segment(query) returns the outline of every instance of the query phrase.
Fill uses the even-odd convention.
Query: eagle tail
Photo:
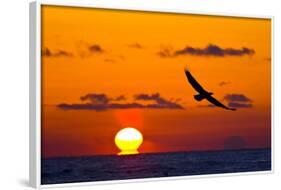
[[[194,99],[198,101],[200,101],[204,99],[206,97],[201,94],[196,94],[198,95],[194,95]]]

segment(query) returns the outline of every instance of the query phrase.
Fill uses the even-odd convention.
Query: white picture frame
[[[274,172],[274,122],[273,115],[274,103],[273,90],[274,48],[274,33],[273,35],[274,20],[274,16],[258,15],[246,15],[222,13],[197,12],[186,10],[160,9],[156,8],[150,9],[145,9],[123,5],[114,6],[99,2],[100,1],[94,1],[90,4],[77,1],[77,2],[66,3],[58,1],[55,3],[42,0],[30,3],[30,29],[29,33],[30,55],[30,78],[29,82],[30,88],[30,94],[29,98],[30,106],[30,116],[29,121],[30,125],[29,132],[29,173],[30,185],[35,188],[60,187],[72,186],[89,185],[108,184],[151,181],[184,179],[208,177],[227,176],[258,174],[270,174]],[[271,161],[272,167],[271,171],[234,173],[224,174],[216,174],[192,176],[171,177],[122,180],[121,180],[90,182],[72,183],[48,185],[41,185],[41,7],[44,5],[65,6],[72,7],[77,7],[98,8],[105,9],[126,10],[154,12],[169,13],[177,13],[202,15],[234,17],[259,18],[270,19],[272,24],[272,35],[271,43],[272,47],[271,63],[272,61],[271,72],[271,78],[272,88],[271,92],[272,96],[271,109],[271,122],[272,120],[271,129]]]

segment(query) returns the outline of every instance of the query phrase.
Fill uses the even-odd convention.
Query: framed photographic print
[[[166,10],[144,10],[73,4],[50,4],[39,2],[30,4],[30,182],[33,187],[80,184],[86,182],[90,184],[140,180],[152,180],[255,173],[270,173],[273,167],[272,156],[272,51],[272,17],[200,13]]]

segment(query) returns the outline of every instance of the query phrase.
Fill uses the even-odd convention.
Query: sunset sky
[[[139,153],[206,150],[220,150],[230,146],[232,138],[244,143],[243,148],[271,147],[271,19],[261,19],[160,13],[47,6],[43,6],[42,11],[42,157],[118,154],[118,150],[114,143],[114,137],[119,130],[126,127],[137,128],[143,135],[144,141],[140,148]],[[227,105],[238,108],[234,111],[211,107],[207,101],[197,102],[193,97],[196,93],[187,81],[184,72],[186,66],[207,91],[214,92],[213,96]]]

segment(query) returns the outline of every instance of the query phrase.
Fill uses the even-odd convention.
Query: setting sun
[[[137,129],[133,128],[124,128],[117,133],[115,137],[115,143],[117,147],[122,151],[118,153],[118,155],[122,155],[137,154],[139,153],[138,150],[137,150],[142,143],[143,141],[143,137],[142,135]]]

